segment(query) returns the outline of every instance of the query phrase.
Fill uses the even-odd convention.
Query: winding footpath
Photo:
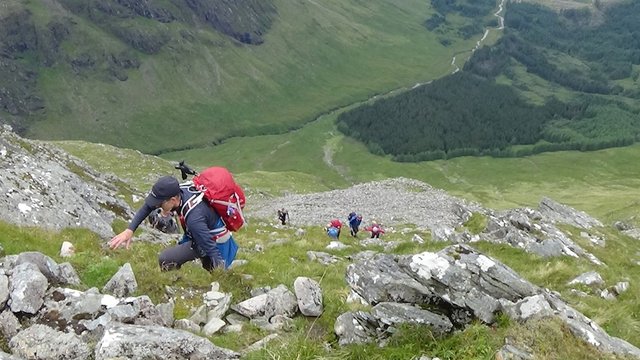
[[[494,14],[499,20],[499,26],[493,30],[504,30],[504,17],[501,15],[504,10],[505,0],[501,0],[497,10]],[[482,44],[486,39],[491,29],[492,28],[486,28],[482,38],[478,40],[475,47],[469,51],[473,54],[477,49],[479,49]],[[455,70],[451,73],[454,74],[461,70],[456,63],[456,56],[454,55],[452,59],[451,65],[455,67]],[[465,52],[457,53],[459,54],[466,53]]]

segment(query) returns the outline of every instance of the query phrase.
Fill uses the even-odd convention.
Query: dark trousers
[[[170,270],[179,269],[184,263],[200,258],[202,263],[203,268],[209,271],[213,269],[214,265],[208,256],[202,257],[200,255],[197,251],[192,248],[192,242],[190,241],[165,249],[159,256],[159,264],[162,271],[166,271]]]

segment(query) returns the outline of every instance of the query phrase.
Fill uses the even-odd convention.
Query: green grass
[[[403,325],[392,337],[386,347],[380,348],[374,345],[341,346],[327,352],[324,343],[335,344],[337,340],[333,332],[333,325],[337,316],[347,311],[368,310],[364,306],[344,303],[349,291],[344,280],[346,261],[327,266],[306,259],[307,250],[322,251],[329,240],[319,228],[308,228],[305,237],[295,238],[292,229],[279,229],[263,224],[235,235],[242,246],[238,258],[249,260],[248,264],[225,272],[219,271],[209,274],[197,265],[188,264],[178,271],[160,273],[156,258],[162,246],[135,242],[130,250],[107,250],[97,236],[85,230],[65,230],[61,232],[50,232],[35,228],[22,228],[0,222],[0,243],[8,254],[39,250],[58,262],[69,261],[79,273],[82,280],[81,290],[93,287],[101,288],[123,263],[131,263],[139,285],[138,294],[148,294],[156,304],[166,301],[165,286],[170,286],[177,291],[175,314],[176,318],[188,317],[201,302],[201,295],[208,290],[212,281],[220,282],[222,291],[231,292],[235,303],[248,298],[250,289],[260,286],[276,286],[283,283],[291,289],[297,276],[314,278],[322,286],[325,311],[318,319],[296,316],[292,331],[284,333],[264,350],[247,355],[247,359],[406,359],[420,354],[447,359],[493,359],[507,336],[515,344],[531,351],[539,359],[614,359],[597,353],[573,337],[565,326],[555,320],[534,321],[523,324],[513,323],[501,315],[497,324],[491,327],[476,322],[464,330],[444,338],[435,338],[427,328]],[[636,345],[640,343],[637,298],[640,294],[634,287],[613,302],[593,297],[586,299],[570,295],[566,282],[592,266],[584,261],[564,258],[544,259],[529,255],[510,247],[479,243],[478,247],[484,252],[503,261],[533,283],[559,291],[571,305],[597,321],[612,335],[621,337]],[[605,249],[590,249],[610,266],[598,270],[609,285],[624,276],[633,284],[640,280],[627,262],[628,254],[639,250],[635,241],[605,229],[608,241]],[[265,336],[265,332],[248,325],[241,334],[222,334],[209,337],[215,344],[235,350],[240,350]],[[406,243],[393,253],[411,253],[440,250],[445,244],[428,242],[422,246],[410,242],[413,233],[403,235],[397,234],[385,236]],[[63,259],[57,255],[62,241],[71,241],[76,247],[76,256]],[[352,246],[351,250],[334,253],[342,256],[363,250],[355,239],[345,237],[342,241]],[[264,248],[263,252],[250,251],[257,243]],[[245,280],[241,274],[252,274],[253,280]],[[274,244],[273,239],[283,239],[282,244]],[[564,229],[577,234],[574,228]],[[419,234],[428,240],[428,234]]]
[[[449,160],[415,163],[394,163],[387,158],[369,154],[363,145],[341,135],[334,127],[335,112],[291,134],[236,138],[214,147],[162,155],[168,160],[183,160],[199,168],[215,164],[229,167],[241,179],[247,179],[258,188],[277,188],[281,191],[302,192],[325,188],[346,187],[354,183],[402,176],[421,180],[457,196],[480,203],[490,208],[501,209],[526,206],[536,207],[542,197],[547,196],[597,217],[606,224],[619,220],[633,221],[640,204],[640,200],[632,195],[640,185],[640,168],[631,165],[640,154],[640,145],[589,152],[571,151],[546,153],[520,158],[463,157]],[[290,176],[291,181],[281,181],[279,176],[262,177],[257,171],[267,171]],[[324,149],[328,143],[332,146],[331,167],[326,160]],[[295,179],[301,179],[302,186],[298,187]],[[316,187],[308,182],[316,179]],[[276,185],[269,182],[276,179]]]
[[[46,100],[47,113],[30,127],[29,136],[44,139],[82,139],[152,152],[187,146],[204,146],[231,135],[270,132],[282,132],[305,123],[326,110],[358,101],[374,94],[436,78],[448,73],[453,53],[473,47],[475,40],[456,40],[447,49],[421,25],[431,14],[430,7],[417,0],[394,4],[376,0],[364,6],[357,1],[294,2],[278,0],[278,18],[260,46],[239,46],[224,36],[207,29],[196,31],[176,22],[164,25],[173,38],[157,55],[136,54],[141,60],[141,69],[128,71],[128,81],[105,81],[104,75],[94,72],[75,75],[63,62],[41,70],[39,89]],[[31,4],[39,22],[44,22],[46,16],[70,16],[79,24],[75,29],[83,29],[62,44],[72,51],[99,54],[117,53],[127,48],[116,39],[85,20],[56,9],[42,9],[43,5]],[[192,42],[184,41],[178,33],[183,30],[191,32],[196,39]]]
[[[131,250],[108,251],[95,235],[83,230],[66,230],[58,233],[0,224],[0,242],[7,253],[38,250],[62,262],[57,253],[63,240],[71,241],[79,251],[70,261],[80,274],[83,288],[102,287],[123,263],[129,262],[138,276],[139,294],[148,294],[155,303],[165,302],[165,286],[170,285],[186,298],[176,301],[175,318],[188,317],[201,300],[201,294],[208,290],[212,281],[220,281],[222,290],[233,294],[234,302],[248,298],[250,289],[260,286],[292,285],[297,276],[307,276],[319,282],[323,290],[325,313],[317,319],[295,318],[294,330],[260,352],[251,354],[246,358],[301,359],[404,359],[420,354],[449,359],[492,359],[507,336],[528,347],[541,359],[604,359],[571,336],[564,326],[554,321],[522,325],[502,320],[496,328],[477,324],[446,339],[434,339],[427,329],[403,329],[396,334],[388,347],[380,349],[374,346],[351,346],[327,352],[323,343],[336,343],[333,327],[336,317],[347,311],[368,309],[359,305],[344,303],[349,291],[344,280],[346,262],[325,266],[306,260],[307,250],[323,251],[328,241],[320,226],[307,228],[304,238],[295,238],[292,229],[278,229],[249,218],[252,226],[235,235],[242,249],[237,258],[249,260],[248,264],[230,271],[210,274],[194,264],[175,272],[159,272],[156,258],[163,246],[134,242]],[[638,208],[637,201],[628,195],[637,184],[637,169],[628,165],[640,150],[638,146],[605,150],[590,153],[562,152],[517,159],[466,158],[417,164],[399,164],[365,153],[360,145],[341,138],[332,128],[333,115],[311,124],[290,137],[272,136],[230,141],[196,157],[181,154],[193,167],[215,164],[228,165],[242,184],[252,192],[279,195],[283,193],[320,191],[350,183],[400,175],[424,180],[457,195],[481,201],[485,206],[506,208],[516,205],[535,205],[542,193],[566,202],[603,219],[633,220]],[[579,229],[563,227],[577,243],[606,263],[607,267],[597,267],[585,260],[566,258],[541,258],[510,247],[486,243],[473,244],[481,251],[502,261],[534,284],[560,292],[569,304],[593,319],[612,335],[623,338],[636,346],[640,345],[639,290],[633,286],[614,302],[595,297],[580,298],[570,292],[567,282],[585,271],[596,270],[603,276],[607,287],[624,280],[634,284],[640,281],[634,259],[640,248],[639,243],[608,227],[591,231],[606,239],[606,248],[596,247],[581,237]],[[172,171],[172,163],[136,152],[80,142],[57,143],[84,159],[98,170],[124,176],[143,193],[150,172]],[[405,254],[439,250],[446,245],[428,241],[422,245],[410,241],[414,233],[429,241],[428,233],[410,231],[405,234],[386,235],[386,239],[404,242],[392,253]],[[218,345],[238,350],[262,338],[267,333],[249,326],[242,334],[215,335],[210,339]],[[347,237],[342,240],[353,248],[333,253],[342,257],[363,250],[355,240]],[[485,218],[476,213],[465,226],[475,232],[484,227]],[[331,144],[333,167],[325,164],[323,144]],[[233,162],[219,151],[243,158],[241,162]],[[123,220],[113,224],[116,232],[126,226]],[[257,245],[263,246],[264,252],[251,251]],[[242,274],[252,274],[253,280],[245,280]],[[284,243],[276,245],[273,239],[283,239]],[[291,161],[277,161],[274,156],[287,159]],[[260,163],[263,169],[250,171]],[[254,145],[261,146],[260,150],[250,149]],[[295,167],[304,167],[304,171],[295,171]]]
[[[464,224],[465,228],[469,230],[473,234],[478,234],[485,230],[488,220],[485,216],[479,213],[473,213],[469,219]]]

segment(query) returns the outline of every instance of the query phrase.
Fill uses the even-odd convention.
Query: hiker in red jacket
[[[332,228],[332,227],[337,229],[337,234],[336,238],[339,239],[340,234],[342,225],[342,222],[338,219],[333,219],[327,224],[326,229]]]
[[[370,238],[379,238],[383,233],[384,235],[385,231],[382,226],[375,221],[372,221],[372,225],[365,227],[365,230],[371,232],[371,234]]]

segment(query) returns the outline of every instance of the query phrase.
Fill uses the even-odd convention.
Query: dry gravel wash
[[[253,218],[265,219],[273,223],[277,222],[276,210],[283,207],[289,211],[292,226],[309,226],[324,225],[335,217],[346,223],[349,212],[355,211],[363,216],[363,226],[374,220],[387,226],[395,226],[412,224],[421,229],[430,229],[435,226],[455,227],[462,221],[457,214],[460,206],[472,211],[479,211],[483,209],[478,205],[452,196],[421,181],[405,178],[395,178],[380,181],[358,184],[349,188],[318,193],[304,194],[292,194],[274,198],[257,195],[248,197],[245,212],[249,219]]]

